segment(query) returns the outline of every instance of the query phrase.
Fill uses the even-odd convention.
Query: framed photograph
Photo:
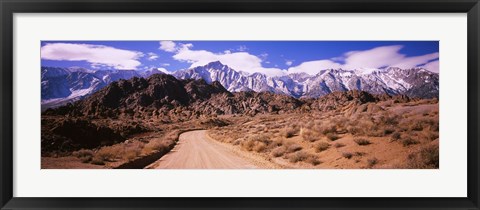
[[[477,0],[388,1],[273,1],[269,0],[224,2],[215,0],[153,1],[2,1],[1,5],[1,165],[1,209],[118,209],[333,209],[479,209],[478,156],[479,5]]]

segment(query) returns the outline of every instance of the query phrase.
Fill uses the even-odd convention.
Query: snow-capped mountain
[[[267,77],[263,74],[257,73],[249,75],[243,72],[239,72],[217,61],[218,62],[213,62],[206,65],[193,68],[189,69],[176,71],[173,75],[178,79],[202,79],[209,83],[216,81],[220,82],[227,90],[231,92],[250,91],[262,92],[267,91],[274,91],[274,89],[267,84]]]
[[[139,71],[131,70],[91,70],[78,67],[61,68],[55,67],[42,67],[41,72],[41,89],[42,109],[59,106],[70,102],[78,100],[95,92],[112,82],[122,79],[129,79],[133,77],[147,77],[153,74],[162,73],[162,71],[155,69],[151,69]]]
[[[269,77],[260,73],[256,73],[248,75],[239,72],[217,61],[207,65],[184,70],[177,71],[173,75],[179,79],[203,79],[209,83],[215,81],[219,81],[228,91],[235,92],[250,90],[258,92],[266,91],[286,94],[298,98],[306,97],[311,98],[316,98],[337,91],[360,90],[366,91],[375,94],[381,94],[386,93],[391,95],[404,94],[413,97],[427,98],[438,97],[439,75],[420,68],[406,69],[394,68],[380,69],[358,70],[329,69],[320,71],[318,74],[312,76],[305,73],[297,73],[279,77]]]
[[[289,74],[284,76],[270,77],[260,73],[249,74],[229,67],[217,61],[203,66],[177,71],[172,74],[178,79],[204,79],[208,84],[217,81],[230,92],[252,91],[259,92],[270,92],[287,95],[297,98],[316,98],[337,91],[362,90],[375,94],[387,93],[391,95],[404,94],[412,97],[427,98],[439,97],[439,75],[420,68],[406,69],[395,68],[377,69],[358,69],[354,70],[332,69],[323,70],[314,76],[304,73]],[[95,92],[110,83],[122,79],[129,79],[133,77],[148,77],[154,74],[167,73],[163,69],[133,70],[90,70],[76,67],[66,68],[42,67],[42,108],[59,106],[82,98]]]

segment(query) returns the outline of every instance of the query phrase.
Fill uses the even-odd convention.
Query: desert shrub
[[[390,132],[390,130],[385,129],[385,128],[378,124],[370,124],[366,126],[365,127],[365,135],[371,136],[374,137],[382,137],[386,135],[386,133]]]
[[[427,130],[422,131],[425,133],[423,134],[425,138],[426,139],[431,141],[435,140],[439,138],[439,136],[438,132],[431,131]]]
[[[294,136],[298,131],[298,129],[291,127],[287,127],[289,128],[284,128],[282,131],[282,136],[286,138],[290,138]]]
[[[169,149],[173,146],[174,142],[173,140],[167,140],[159,138],[157,139],[153,139],[148,142],[143,148],[143,153],[148,154],[149,154],[156,151],[164,151]]]
[[[130,161],[133,160],[141,154],[139,149],[138,151],[132,150],[128,150],[130,151],[126,151],[124,154],[124,157],[125,159]]]
[[[73,152],[72,155],[78,158],[84,163],[90,162],[92,159],[94,155],[94,152],[91,150],[81,149],[81,150]]]
[[[378,163],[378,159],[374,157],[373,158],[367,159],[368,167],[371,168]]]
[[[257,152],[261,153],[259,152],[264,152],[266,150],[267,146],[264,142],[256,142],[254,146],[253,147],[253,151]]]
[[[405,147],[412,145],[417,144],[420,142],[414,139],[409,136],[404,138],[401,141],[402,145]]]
[[[342,155],[344,158],[351,159],[353,156],[353,154],[349,152],[343,152]]]
[[[339,116],[334,118],[333,117],[332,123],[336,125],[336,127],[345,127],[345,125],[349,122],[349,118],[348,118],[344,116]]]
[[[125,159],[130,161],[141,155],[141,154],[143,150],[143,144],[136,143],[134,144],[128,145],[124,150],[122,157]]]
[[[311,129],[312,128],[316,125],[315,124],[313,121],[307,121],[309,122],[305,123],[305,128]]]
[[[301,145],[294,143],[293,143],[287,147],[287,152],[292,153],[292,152],[296,152],[303,149]]]
[[[98,150],[95,154],[95,158],[93,159],[97,159],[103,161],[114,161],[118,155],[122,152],[124,152],[120,150],[120,147],[110,146],[112,147],[103,147]]]
[[[311,164],[315,166],[320,164],[322,163],[317,156],[313,155],[309,155],[305,161],[306,162]]]
[[[400,139],[401,138],[401,134],[398,132],[394,132],[391,137],[392,142],[393,141],[396,141]]]
[[[281,139],[276,139],[278,140],[273,140],[270,145],[272,146],[270,147],[279,147],[284,145],[285,144],[283,140]]]
[[[362,128],[359,126],[353,125],[351,125],[347,127],[347,130],[350,134],[355,135],[359,135],[364,134],[364,132],[363,128]]]
[[[271,141],[268,135],[264,134],[257,134],[250,136],[249,139],[256,142],[262,142],[266,144],[270,144]]]
[[[430,126],[429,124],[429,129],[430,131],[434,131],[438,132],[439,131],[439,127],[438,116],[433,122]]]
[[[234,140],[232,144],[235,145],[240,145],[241,143],[244,139],[242,138],[238,138]]]
[[[302,151],[298,151],[292,154],[290,154],[288,158],[290,162],[295,163],[301,161],[305,161],[309,156],[306,152]]]
[[[275,157],[280,157],[284,155],[286,151],[286,148],[283,146],[279,147],[278,147],[272,150],[271,154]]]
[[[99,165],[105,165],[105,164],[104,160],[98,157],[96,157],[94,156],[91,161],[92,164]]]
[[[412,123],[409,128],[412,131],[422,131],[423,129],[423,125],[420,121],[416,121]]]
[[[329,140],[334,141],[340,138],[339,136],[333,133],[329,133],[326,135]]]
[[[394,131],[395,133],[395,129],[392,127],[386,127],[385,129],[384,127],[383,133],[384,135],[382,136],[385,136],[393,133]]]
[[[300,131],[300,135],[305,141],[314,142],[318,140],[318,135],[311,130],[302,128]]]
[[[335,143],[334,146],[336,148],[344,147],[345,145],[346,144],[339,143]]]
[[[255,142],[253,140],[249,139],[246,140],[241,143],[242,148],[243,148],[248,151],[252,151],[254,146],[255,146]]]
[[[380,116],[379,120],[381,124],[394,126],[398,125],[398,124],[400,120],[400,116],[398,115],[387,113],[387,114]]]
[[[330,146],[330,144],[326,142],[320,142],[316,144],[315,147],[315,151],[317,152],[321,152],[327,150]]]
[[[365,146],[370,144],[372,143],[368,140],[363,138],[356,138],[358,139],[354,139],[354,142],[361,146]]]
[[[439,150],[438,145],[431,145],[429,146],[423,147],[423,148],[416,152],[414,152],[409,155],[408,155],[406,168],[423,169],[435,169],[439,168]]]
[[[335,125],[331,124],[327,124],[329,125],[317,126],[318,132],[322,133],[323,135],[332,134],[336,133],[337,129]]]

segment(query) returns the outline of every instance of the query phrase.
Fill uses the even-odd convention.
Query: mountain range
[[[439,98],[439,75],[421,68],[403,69],[392,67],[381,69],[356,69],[352,70],[336,69],[325,69],[314,75],[303,73],[288,74],[283,76],[270,77],[264,74],[258,73],[249,74],[232,68],[217,61],[206,65],[188,69],[180,70],[171,73],[154,69],[137,71],[131,70],[92,70],[75,67],[66,68],[48,67],[42,67],[42,109],[60,106],[81,99],[98,91],[112,82],[122,79],[129,79],[134,77],[147,78],[154,74],[172,74],[176,79],[185,80],[197,80],[201,79],[210,84],[217,82],[229,92],[243,92],[247,91],[262,92],[268,92],[290,96],[297,98],[317,98],[333,92],[338,92],[356,90],[364,91],[374,94],[403,95],[419,98]]]
[[[79,117],[88,116],[96,118],[139,118],[144,119],[159,118],[165,122],[175,122],[196,119],[201,116],[226,115],[251,115],[273,113],[291,113],[309,110],[328,111],[351,104],[351,106],[380,101],[393,100],[397,102],[406,102],[413,100],[404,95],[373,94],[363,91],[353,90],[341,92],[334,92],[318,98],[303,98],[299,99],[283,94],[276,94],[268,91],[262,92],[249,91],[229,92],[217,80],[209,84],[203,79],[193,80],[195,79],[180,80],[171,75],[163,74],[154,74],[146,79],[135,77],[131,79],[115,81],[82,100],[53,109],[47,109],[43,114],[50,115],[75,116]]]

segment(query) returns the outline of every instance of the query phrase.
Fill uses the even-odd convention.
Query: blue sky
[[[232,68],[250,73],[260,72],[270,75],[301,72],[312,74],[327,68],[360,69],[382,68],[392,66],[403,68],[422,67],[434,72],[438,72],[439,60],[439,45],[437,41],[42,41],[41,47],[42,66],[66,67],[77,66],[92,69],[140,70],[150,68],[158,68],[171,72],[176,70],[194,67],[218,60]]]

